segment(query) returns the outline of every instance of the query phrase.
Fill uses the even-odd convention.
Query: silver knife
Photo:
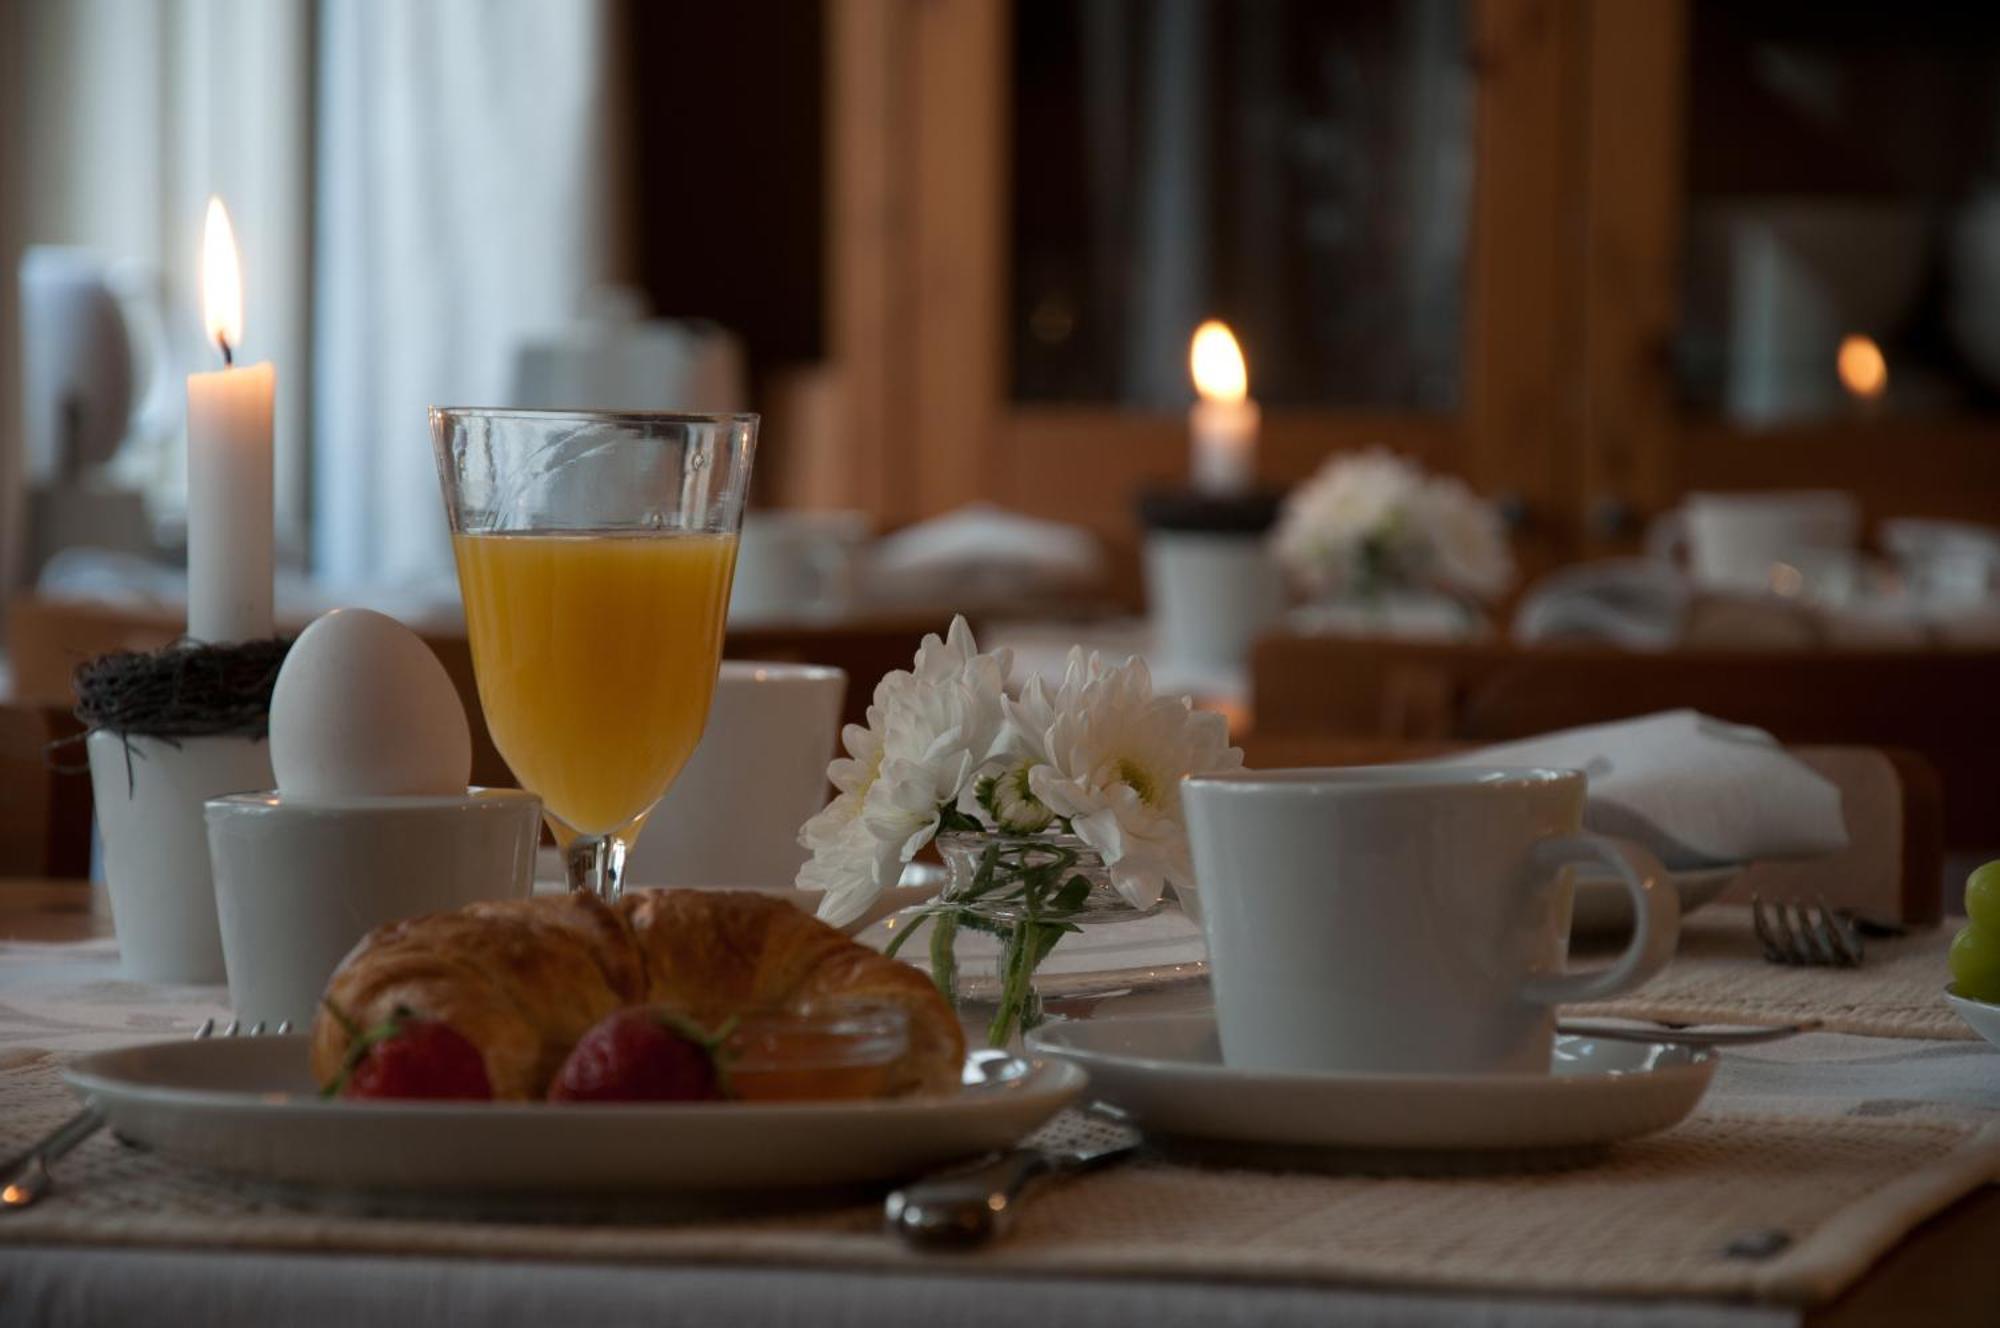
[[[1007,1233],[1031,1183],[1042,1177],[1080,1174],[1126,1158],[1139,1149],[1137,1136],[1127,1141],[1076,1149],[1051,1149],[1024,1146],[987,1156],[968,1166],[933,1174],[890,1193],[885,1203],[886,1225],[913,1246],[921,1248],[970,1248]]]

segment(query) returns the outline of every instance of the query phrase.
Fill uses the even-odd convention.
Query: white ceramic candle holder
[[[523,791],[473,788],[462,795],[293,800],[268,792],[219,797],[206,804],[208,844],[215,866],[215,897],[232,1008],[238,1019],[309,1028],[327,980],[345,955],[375,927],[406,918],[446,911],[477,901],[526,898],[530,894],[541,825],[540,799]]]
[[[87,747],[107,885],[125,975],[136,980],[190,983],[220,983],[225,973],[202,807],[210,797],[271,786],[273,779],[267,741],[237,734],[167,739],[99,730],[89,735]]]
[[[1148,602],[1161,659],[1186,668],[1224,672],[1245,668],[1253,641],[1277,621],[1286,605],[1282,573],[1268,556],[1262,534],[1152,530],[1145,539],[1145,577]]]

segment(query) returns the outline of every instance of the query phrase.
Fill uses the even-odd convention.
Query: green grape
[[[1959,931],[1951,947],[1949,958],[1950,968],[1957,994],[1968,999],[2000,1003],[2000,931],[1971,924]]]
[[[1974,926],[1989,932],[2000,933],[2000,859],[1986,863],[1972,872],[1967,879],[1964,898],[1967,912]]]

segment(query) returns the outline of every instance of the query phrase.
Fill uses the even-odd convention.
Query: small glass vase
[[[948,870],[948,880],[930,910],[929,959],[933,981],[963,1015],[973,1010],[987,1019],[987,1044],[1003,1048],[1045,1019],[1036,977],[1038,969],[1064,937],[1087,926],[1146,917],[1160,908],[1136,909],[1117,891],[1099,852],[1072,835],[1056,833],[1028,835],[951,832],[935,840]],[[972,959],[962,953],[971,937],[989,937],[998,943],[998,957]]]

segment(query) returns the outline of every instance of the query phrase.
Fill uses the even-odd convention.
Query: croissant
[[[312,1033],[311,1068],[318,1083],[328,1084],[342,1071],[355,1031],[385,1022],[399,1006],[448,1024],[480,1050],[496,1099],[540,1099],[576,1041],[599,1020],[621,1007],[640,1004],[670,1006],[708,1028],[751,1012],[805,1012],[832,998],[859,998],[901,1007],[908,1016],[909,1050],[889,1071],[890,1093],[947,1092],[958,1084],[965,1043],[956,1015],[924,974],[851,940],[784,900],[750,892],[643,889],[611,906],[586,893],[474,904],[455,911],[388,924],[367,936],[333,973]]]

